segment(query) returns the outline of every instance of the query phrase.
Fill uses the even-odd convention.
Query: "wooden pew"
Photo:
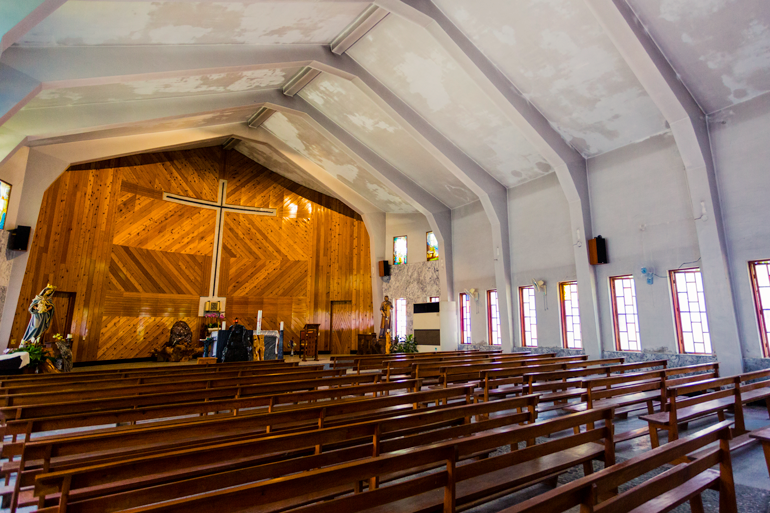
[[[193,402],[185,402],[130,406],[114,409],[81,412],[32,418],[11,419],[6,421],[2,430],[4,435],[24,435],[24,439],[28,440],[34,434],[63,429],[81,428],[141,421],[151,421],[155,419],[181,418],[197,415],[228,411],[233,415],[238,415],[240,410],[257,408],[261,407],[266,408],[280,400],[291,402],[302,400],[316,400],[338,398],[350,394],[365,394],[377,392],[388,392],[406,389],[412,389],[418,386],[418,380],[404,380],[402,381],[336,388],[299,393],[304,395],[294,397],[290,394],[274,395],[259,395],[250,397],[201,399]],[[136,396],[131,398],[139,404],[144,396]]]
[[[477,429],[494,429],[507,425],[534,420],[536,397],[532,396],[525,398],[517,398],[513,402],[486,405],[486,408],[466,402],[448,408],[429,410],[407,410],[407,415],[392,415],[378,420],[359,423],[354,421],[332,428],[320,424],[317,431],[246,438],[228,443],[210,444],[151,454],[39,474],[34,478],[38,495],[65,492],[65,503],[71,491],[83,490],[77,496],[81,499],[95,494],[85,489],[100,485],[99,495],[110,492],[103,487],[111,483],[118,483],[114,490],[127,490],[126,481],[130,481],[130,487],[153,485],[171,479],[183,479],[260,463],[267,456],[278,454],[282,460],[287,451],[312,449],[309,454],[321,454],[326,447],[348,447],[361,438],[371,437],[376,450],[398,450],[421,443],[424,437],[419,434],[425,432],[430,440],[438,440],[471,434]],[[523,408],[528,411],[503,418],[496,417],[487,423],[477,423],[478,427],[444,430],[437,428],[465,426],[469,417],[496,412],[516,410]],[[402,405],[404,401],[435,402],[447,394],[440,391],[409,393],[399,397]],[[340,404],[328,407],[326,418],[338,416]],[[343,413],[350,411],[350,407],[341,409]]]
[[[170,405],[178,403],[230,398],[237,398],[266,395],[290,391],[313,390],[323,387],[339,387],[345,385],[354,385],[379,382],[379,375],[356,375],[347,376],[251,384],[249,378],[224,386],[199,387],[191,390],[177,390],[158,393],[132,394],[91,399],[77,399],[48,403],[0,408],[0,419],[25,420],[106,410],[132,409],[156,405]]]
[[[421,379],[425,382],[439,382],[442,368],[453,366],[491,364],[495,363],[503,365],[510,364],[517,366],[518,362],[527,361],[551,361],[554,357],[554,353],[549,353],[540,355],[518,355],[516,354],[504,355],[490,359],[440,361],[438,362],[425,362],[421,361],[417,362],[412,362],[412,368],[411,377],[417,379]],[[587,358],[583,356],[575,357],[575,359]]]
[[[719,491],[719,513],[738,513],[729,444],[730,435],[729,422],[722,422],[688,437],[652,450],[623,462],[559,487],[501,511],[501,513],[558,513],[580,506],[580,513],[624,513],[628,512],[647,513],[668,511],[679,505],[689,501],[693,513],[704,513],[701,494],[705,490],[710,488]],[[674,460],[684,459],[687,454],[718,441],[719,447],[707,450],[707,455],[700,459],[676,465],[660,474],[618,494],[619,486],[661,467]],[[719,465],[719,470],[710,469],[714,465]]]
[[[444,385],[451,383],[458,383],[464,381],[481,381],[481,371],[511,368],[520,368],[527,367],[531,368],[542,365],[554,365],[564,363],[574,363],[586,365],[587,360],[587,356],[583,355],[576,356],[557,357],[534,359],[527,358],[518,360],[502,361],[498,361],[486,363],[454,365],[448,365],[439,369],[439,384]],[[616,359],[605,360],[608,362],[622,362],[623,358],[614,358]]]
[[[0,389],[13,384],[19,385],[26,384],[30,385],[35,384],[66,382],[72,380],[82,381],[94,379],[94,380],[133,376],[167,375],[179,373],[226,372],[240,369],[255,368],[290,367],[297,367],[299,362],[286,362],[282,360],[273,361],[239,362],[216,364],[208,364],[203,366],[189,365],[166,366],[160,365],[145,367],[104,371],[82,371],[54,374],[38,374],[7,376],[2,376],[0,383]]]
[[[79,381],[57,384],[13,386],[5,389],[4,395],[10,395],[32,393],[58,393],[68,391],[94,390],[98,388],[131,384],[135,385],[146,384],[159,384],[186,380],[249,376],[268,376],[289,375],[304,372],[323,370],[323,365],[317,366],[307,366],[287,368],[253,369],[235,370],[231,372],[211,373],[198,373],[148,376],[147,377],[109,378],[92,381]],[[341,374],[345,371],[338,370],[336,375]]]
[[[525,383],[524,393],[540,393],[540,403],[548,402],[553,404],[547,407],[541,406],[539,411],[545,411],[565,408],[569,400],[576,398],[580,400],[587,391],[581,387],[582,378],[600,375],[608,377],[615,373],[624,373],[635,370],[659,366],[664,367],[668,364],[666,360],[655,361],[582,368],[578,368],[561,371],[547,372],[536,372],[523,375]]]
[[[136,385],[132,384],[119,386],[102,386],[97,389],[89,388],[73,391],[60,391],[54,394],[49,392],[23,393],[4,396],[0,396],[0,403],[3,407],[31,405],[119,396],[192,390],[244,385],[248,385],[329,378],[344,376],[344,370],[321,370],[319,371],[298,371],[293,373],[260,375],[254,376],[249,375],[229,377],[225,374],[217,375],[209,377],[178,381],[173,380],[165,383],[140,384]]]
[[[769,475],[770,473],[770,426],[765,428],[753,431],[750,433],[750,437],[760,442],[762,446]]]
[[[655,412],[654,403],[659,403],[661,411],[665,410],[667,402],[666,387],[682,385],[700,380],[718,377],[718,363],[712,363],[660,370],[585,380],[580,385],[588,391],[581,399],[587,402],[565,407],[564,411],[575,412],[585,411],[595,407],[613,407],[617,418],[625,418],[630,413],[645,407],[649,415]],[[649,434],[648,428],[644,427],[615,435],[616,442],[621,442]],[[706,371],[705,375],[692,373]]]
[[[707,379],[684,385],[668,387],[666,392],[669,400],[667,411],[641,416],[640,418],[648,422],[650,436],[653,447],[659,446],[658,430],[662,429],[668,431],[669,441],[678,440],[679,426],[700,418],[716,415],[720,421],[725,420],[725,411],[732,410],[735,417],[734,440],[732,447],[737,448],[753,441],[746,432],[743,414],[743,404],[760,400],[765,401],[770,414],[770,378],[770,373],[769,369],[723,378]],[[700,395],[688,396],[700,392]]]
[[[402,379],[406,377],[414,377],[414,365],[420,363],[424,365],[431,363],[446,363],[447,366],[464,364],[469,365],[499,362],[522,361],[526,359],[533,359],[538,360],[552,358],[556,353],[550,353],[538,355],[531,355],[527,353],[512,353],[510,354],[500,355],[476,361],[466,362],[463,363],[458,361],[450,362],[445,359],[440,359],[436,361],[426,360],[389,360],[383,362],[383,372],[387,380],[396,379]]]
[[[251,509],[266,513],[299,506],[297,511],[344,512],[368,511],[373,512],[455,510],[456,507],[470,507],[555,476],[575,466],[592,467],[592,460],[605,460],[608,465],[614,464],[611,421],[605,413],[596,410],[520,426],[509,426],[463,438],[445,441],[356,460],[321,466],[317,461],[322,454],[299,459],[292,463],[284,462],[279,471],[254,473],[249,483],[204,492],[199,488],[177,488],[175,499],[122,510],[126,511],[181,512],[213,512],[221,509],[224,503],[232,510]],[[481,453],[488,453],[503,445],[517,447],[513,452],[457,465]],[[608,426],[575,434],[582,425],[606,419]],[[566,436],[532,445],[532,440],[567,430],[571,432]],[[204,483],[215,486],[217,476],[212,474]],[[47,491],[43,484],[47,476],[38,476],[41,491]],[[384,486],[394,474],[401,480]],[[357,484],[362,481],[368,482],[367,491]],[[84,513],[95,509],[75,509],[71,510]],[[518,448],[523,441],[529,446]],[[352,488],[358,493],[349,493]]]
[[[4,471],[13,473],[23,466],[22,486],[30,484],[29,477],[39,474],[42,469],[59,470],[96,462],[111,461],[135,457],[140,454],[221,443],[246,438],[250,439],[275,433],[277,428],[292,421],[318,419],[319,409],[325,407],[316,403],[301,412],[296,418],[291,416],[292,411],[277,410],[276,413],[205,420],[181,425],[141,426],[128,430],[116,430],[34,439],[26,444],[20,443],[6,444],[3,449],[9,454],[23,456],[23,464],[4,464]],[[448,394],[431,394],[423,392],[408,397],[396,396],[396,403],[388,402],[389,406],[409,405],[439,398],[462,399],[461,405],[467,404],[467,399],[462,395],[463,389],[457,389]],[[407,414],[423,415],[418,422],[436,427],[430,419],[437,418],[432,412],[437,408],[424,408],[385,410],[386,418]],[[489,412],[500,411],[520,406],[518,402],[497,401],[489,406]],[[382,409],[382,402],[365,404],[359,400],[356,404],[359,412]],[[530,416],[534,421],[536,396],[530,396],[526,401]],[[330,417],[336,410],[326,411],[323,424],[328,426],[341,423]],[[309,428],[306,421],[302,426],[288,429],[294,431]],[[482,408],[463,417],[487,412]],[[344,425],[349,421],[341,420]],[[273,430],[266,431],[271,425]]]
[[[142,433],[141,440],[149,433],[157,441],[158,433],[171,431],[189,436],[203,432],[213,436],[212,426],[216,426],[221,432],[242,434],[245,426],[253,436],[255,430],[264,429],[268,432],[285,429],[307,429],[313,426],[319,428],[390,417],[422,407],[433,402],[437,407],[440,402],[454,404],[472,404],[471,387],[456,387],[425,392],[413,392],[396,395],[364,398],[356,397],[349,400],[323,401],[291,407],[275,407],[281,404],[295,404],[301,401],[317,401],[326,397],[340,397],[347,393],[376,393],[400,388],[396,382],[355,387],[290,394],[252,399],[250,405],[257,401],[271,403],[267,410],[242,412],[241,418],[219,416],[211,421],[201,421],[197,419],[183,419],[176,424],[171,425],[164,423],[156,430],[147,431],[147,423],[128,430],[118,428],[108,431],[97,431],[93,433],[103,445],[106,439],[114,446],[126,447],[130,445],[128,440],[136,440],[136,433]],[[7,451],[20,457],[17,469],[26,469],[27,458],[36,454],[33,449],[27,449],[27,444],[47,443],[52,440],[33,440],[24,444],[13,444]],[[208,407],[216,401],[194,405],[199,409],[205,406],[209,412],[221,411],[221,406]],[[17,480],[12,504],[16,504],[24,480]],[[171,413],[176,413],[180,407],[172,405],[160,413],[167,417]],[[414,389],[416,382],[408,381],[401,382],[400,389]],[[75,433],[69,437],[81,438],[89,433]],[[45,461],[51,459],[49,454],[42,463],[45,471]],[[185,409],[192,405],[183,405]]]

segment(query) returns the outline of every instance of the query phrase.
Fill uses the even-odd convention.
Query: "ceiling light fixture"
[[[321,73],[321,71],[308,66],[306,66],[299,71],[294,77],[289,80],[283,88],[283,94],[292,97],[303,88]]]
[[[273,115],[276,111],[267,107],[263,106],[253,115],[249,119],[247,122],[249,128],[257,128],[263,124],[269,117]]]
[[[222,148],[225,150],[231,150],[240,143],[240,139],[234,137],[230,137],[223,143]]]
[[[332,42],[330,46],[333,53],[337,55],[341,55],[351,47],[377,24],[385,18],[390,12],[376,5],[370,5],[358,18],[341,32]]]

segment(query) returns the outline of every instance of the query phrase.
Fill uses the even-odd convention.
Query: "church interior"
[[[0,512],[303,512],[770,513],[770,172],[770,2],[754,0],[0,0],[0,466]]]

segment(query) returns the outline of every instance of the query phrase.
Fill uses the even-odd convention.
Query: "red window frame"
[[[678,345],[680,353],[685,354],[713,354],[713,346],[710,339],[709,321],[706,317],[706,330],[704,333],[708,335],[708,345],[710,346],[711,352],[702,353],[693,351],[686,351],[684,337],[684,332],[682,322],[682,312],[680,306],[678,289],[676,283],[676,274],[694,273],[696,272],[701,273],[701,285],[702,283],[702,273],[700,268],[688,268],[686,269],[678,269],[669,271],[669,279],[672,296],[672,301]],[[703,303],[704,310],[706,307],[704,296]],[[688,315],[692,314],[692,311],[687,311]],[[693,342],[693,349],[696,343]]]
[[[499,298],[496,289],[487,290],[487,312],[489,344],[492,345],[502,345],[501,325],[500,321]],[[493,314],[493,302],[497,310],[496,315]]]
[[[749,261],[749,267],[752,285],[752,292],[753,292],[761,345],[765,357],[770,357],[770,347],[768,330],[769,324],[765,317],[770,318],[770,304],[764,305],[762,301],[760,288],[766,288],[760,286],[757,274],[757,266],[765,266],[767,271],[770,267],[770,260]]]
[[[535,300],[535,287],[531,285],[529,286],[525,286],[519,287],[520,322],[522,347],[537,347],[537,322],[536,313],[533,318],[535,322],[530,322],[531,326],[528,338],[525,309],[524,290],[532,291],[533,295],[531,299]]]
[[[468,293],[460,293],[460,326],[461,344],[472,344],[471,330],[470,309],[470,299]]]
[[[567,317],[575,317],[574,312],[575,307],[571,307],[572,311],[568,316],[566,310],[566,301],[568,301],[566,296],[567,288],[570,288],[574,285],[577,289],[577,281],[559,282],[560,305],[560,309],[562,329],[562,339],[563,347],[569,349],[582,349],[582,327],[580,323],[579,303],[577,306],[577,323],[573,320],[569,324]],[[572,333],[574,339],[579,344],[575,347],[570,347],[568,333]],[[574,326],[572,332],[568,332],[568,325]],[[577,324],[577,332],[575,329],[575,324]],[[576,332],[579,337],[574,337]],[[573,301],[570,297],[569,302]],[[574,291],[579,294],[577,290]]]
[[[440,297],[438,296],[430,296],[429,298],[429,302],[432,303],[436,303],[440,302]]]
[[[613,327],[615,339],[616,350],[627,352],[641,352],[641,345],[639,329],[638,308],[636,297],[635,285],[633,275],[626,275],[622,276],[609,277],[610,285],[611,304],[613,317]],[[617,301],[616,282],[622,280],[631,280],[633,291],[633,305],[625,305],[624,311],[629,306],[633,306],[633,312],[631,315],[627,310],[621,315],[628,316],[633,316],[633,322],[630,323],[626,322],[626,327],[630,324],[634,325],[636,338],[635,344],[638,345],[638,349],[623,349],[621,345],[621,340],[620,321]]]

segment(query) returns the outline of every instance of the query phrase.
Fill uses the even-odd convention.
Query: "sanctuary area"
[[[86,513],[434,513],[770,513],[770,1],[747,0],[0,0],[0,474],[0,513]]]

